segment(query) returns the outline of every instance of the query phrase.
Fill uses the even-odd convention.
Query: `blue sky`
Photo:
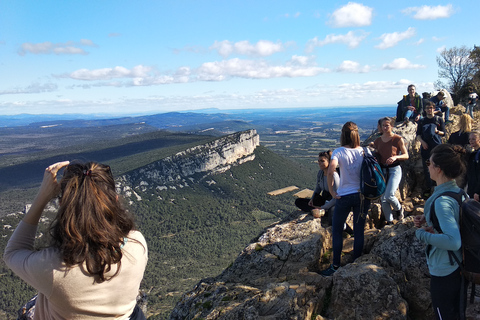
[[[396,105],[410,83],[416,84],[419,92],[432,91],[434,82],[438,79],[436,57],[443,48],[479,45],[477,25],[480,4],[479,0],[435,1],[394,1],[386,0],[355,2],[341,1],[274,1],[266,0],[224,1],[143,0],[133,1],[73,1],[0,0],[0,115],[81,113],[90,114],[146,114],[212,108],[226,109]]]

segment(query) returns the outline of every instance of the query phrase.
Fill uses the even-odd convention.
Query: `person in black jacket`
[[[480,202],[480,132],[471,132],[469,138],[469,143],[473,150],[467,157],[467,171],[466,178],[468,186],[467,189],[467,194],[473,199]]]
[[[423,194],[424,198],[428,198],[430,196],[433,183],[430,177],[426,162],[430,157],[431,150],[436,146],[442,143],[441,137],[445,135],[445,124],[442,117],[436,116],[434,114],[435,105],[429,101],[425,107],[426,117],[419,120],[417,128],[417,138],[421,143],[421,154],[425,180],[424,183],[424,190]]]

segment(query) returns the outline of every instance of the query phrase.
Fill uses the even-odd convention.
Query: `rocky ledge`
[[[197,284],[193,290],[183,295],[171,315],[170,319],[362,319],[432,319],[432,314],[429,287],[429,275],[424,252],[425,246],[416,239],[412,216],[392,226],[386,226],[381,231],[375,228],[366,229],[365,254],[350,264],[353,238],[345,238],[342,266],[333,276],[323,277],[316,272],[328,266],[330,260],[331,228],[323,228],[320,220],[309,215],[297,213],[296,217],[267,229],[261,236],[245,248],[233,264],[217,277],[204,279]],[[480,299],[476,298],[475,303],[468,306],[469,319],[480,319]]]

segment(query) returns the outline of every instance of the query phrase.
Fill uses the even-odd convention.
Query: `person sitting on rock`
[[[377,157],[387,179],[386,188],[385,192],[381,197],[381,205],[387,224],[393,224],[392,206],[397,213],[399,221],[404,218],[404,210],[402,206],[395,195],[395,193],[399,186],[402,176],[402,170],[400,165],[400,161],[406,161],[409,157],[404,141],[402,137],[393,133],[392,128],[393,120],[387,116],[379,120],[378,124],[381,129],[382,135],[374,141],[374,147],[376,150]]]
[[[443,92],[439,91],[436,96],[433,97],[429,100],[435,104],[435,114],[439,114],[443,113],[445,118],[444,122],[447,123],[453,122],[449,120],[450,110],[450,109],[446,104],[444,100],[445,97]]]
[[[353,258],[355,259],[361,256],[363,251],[364,239],[364,230],[366,217],[370,204],[370,200],[366,199],[362,201],[360,193],[360,172],[363,159],[364,150],[360,145],[360,139],[357,125],[352,122],[346,122],[342,128],[340,140],[341,147],[333,151],[327,175],[329,191],[333,198],[336,198],[336,202],[332,222],[332,233],[333,263],[326,269],[319,273],[323,276],[331,276],[340,266],[342,249],[343,247],[343,231],[346,220],[350,212],[353,211],[353,227],[354,235]],[[334,190],[334,174],[338,165],[340,172],[340,183],[337,190]],[[362,210],[362,206],[365,214],[361,214]]]
[[[457,145],[443,144],[435,147],[432,151],[427,163],[431,178],[436,181],[437,185],[433,194],[425,203],[424,210],[424,215],[418,215],[414,217],[414,224],[417,228],[416,236],[419,240],[427,245],[426,250],[427,263],[431,277],[430,287],[432,303],[436,319],[460,319],[459,315],[466,310],[460,310],[461,288],[462,277],[459,265],[448,255],[451,250],[460,262],[462,260],[461,245],[462,244],[459,223],[459,214],[460,208],[457,200],[449,196],[441,196],[442,192],[450,191],[458,193],[461,189],[457,185],[454,179],[461,175],[465,169],[463,158],[465,150]],[[432,221],[432,204],[441,229],[435,231]]]
[[[335,205],[336,200],[329,192],[327,180],[327,174],[331,158],[332,150],[327,150],[329,151],[320,152],[318,156],[318,164],[320,169],[317,174],[316,184],[313,195],[310,199],[300,198],[296,199],[295,205],[303,211],[308,212],[312,212],[315,218],[320,217],[319,210],[324,210],[327,215],[329,210]],[[334,172],[334,190],[336,191],[340,181],[340,178],[337,172]],[[331,215],[329,215],[330,219],[331,221]]]
[[[470,133],[472,130],[472,119],[469,115],[465,113],[460,118],[459,124],[460,128],[461,129],[451,134],[448,140],[448,143],[455,145],[459,145],[463,147],[464,147],[469,144],[469,137]]]
[[[404,95],[402,99],[397,108],[400,108],[400,110],[397,110],[397,117],[396,122],[404,121],[406,123],[410,120],[416,122],[420,119],[423,112],[423,101],[421,97],[416,92],[416,86],[412,84],[407,87],[408,95]],[[399,114],[401,117],[399,118]]]
[[[431,101],[427,103],[425,109],[427,117],[421,119],[418,123],[416,137],[422,143],[420,148],[424,173],[424,186],[423,197],[427,198],[430,196],[433,183],[429,175],[429,169],[428,171],[427,161],[430,157],[431,150],[436,146],[442,143],[441,137],[445,135],[445,125],[442,118],[434,115],[434,105]]]

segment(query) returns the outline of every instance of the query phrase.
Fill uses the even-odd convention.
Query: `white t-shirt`
[[[469,99],[478,99],[478,95],[475,93],[470,93],[469,95]]]
[[[341,147],[334,150],[331,158],[338,160],[338,165],[340,169],[340,184],[337,190],[337,194],[340,196],[344,196],[346,195],[360,192],[360,175],[361,167],[363,159],[363,148],[359,146],[360,147],[355,148],[351,148]]]

